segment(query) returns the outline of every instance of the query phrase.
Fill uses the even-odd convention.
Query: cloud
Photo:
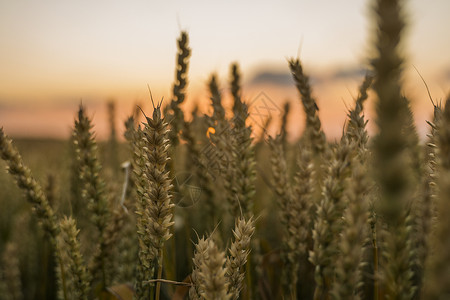
[[[252,77],[249,82],[250,85],[269,84],[277,85],[282,86],[292,86],[294,83],[293,79],[291,74],[287,72],[274,71],[270,70],[265,70],[259,72]]]
[[[337,68],[327,72],[312,72],[307,74],[310,79],[310,84],[315,85],[326,84],[341,80],[351,80],[353,79],[358,80],[364,77],[368,73],[368,69],[357,67],[349,67],[347,68]],[[250,85],[254,85],[269,84],[278,86],[282,87],[291,86],[295,86],[295,84],[291,73],[287,71],[285,72],[272,69],[266,68],[254,74],[248,83]]]
[[[293,87],[295,84],[292,74],[288,72],[275,71],[269,70],[265,70],[257,73],[249,80],[249,85],[253,85],[268,84],[275,85],[283,87],[285,86],[289,86]],[[327,79],[322,76],[319,76],[308,74],[307,75],[309,78],[312,85],[323,83]]]
[[[329,78],[329,80],[352,79],[355,79],[363,77],[368,73],[368,70],[364,68],[356,67],[352,67],[354,68],[344,68],[338,69],[333,72]]]
[[[449,68],[445,70],[444,73],[444,79],[446,80],[450,80],[450,68]]]

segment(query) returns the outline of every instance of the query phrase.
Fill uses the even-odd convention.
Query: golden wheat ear
[[[219,249],[211,237],[200,240],[196,247],[196,253],[194,257],[194,270],[192,274],[193,285],[189,292],[191,299],[219,299],[227,300],[231,298],[231,296],[228,292],[228,283],[225,275],[227,271],[225,264],[226,260],[224,252]]]
[[[139,278],[153,279],[155,270],[157,270],[157,279],[161,279],[164,243],[172,236],[171,229],[174,223],[173,220],[172,185],[169,172],[166,167],[170,159],[168,153],[170,145],[168,137],[169,131],[168,124],[161,118],[160,109],[161,102],[156,107],[152,97],[153,109],[153,119],[147,117],[143,130],[136,131],[136,135],[133,141],[135,152],[134,158],[135,180],[138,195],[137,214],[138,217],[137,224],[139,244],[139,258],[141,266],[137,275],[136,290],[138,297],[143,297],[149,293],[149,288],[143,286]],[[160,281],[156,286],[156,293],[155,298],[159,298],[159,291]]]

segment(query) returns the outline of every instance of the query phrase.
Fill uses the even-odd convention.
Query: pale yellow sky
[[[345,116],[345,103],[351,103],[351,93],[355,94],[359,76],[335,77],[331,74],[350,72],[364,67],[370,52],[371,26],[369,1],[354,0],[250,1],[132,1],[104,0],[95,1],[29,0],[0,0],[0,126],[19,135],[27,125],[25,116],[31,112],[24,107],[33,107],[35,112],[33,130],[44,133],[52,125],[49,111],[59,112],[60,116],[66,114],[68,110],[74,111],[81,98],[94,109],[104,109],[103,101],[114,96],[124,107],[130,107],[123,115],[128,114],[134,101],[148,100],[147,83],[151,86],[155,96],[169,98],[174,75],[176,48],[176,39],[181,28],[189,32],[192,51],[189,73],[189,101],[207,99],[206,82],[212,72],[218,72],[225,88],[230,63],[236,61],[240,63],[249,100],[256,92],[251,79],[261,72],[288,72],[286,58],[300,54],[308,72],[320,82],[314,91],[325,112],[329,106],[336,109],[326,113],[328,120],[339,120],[325,125],[327,130],[334,131]],[[412,99],[418,112],[417,119],[426,118],[431,109],[422,83],[412,66],[416,66],[425,78],[434,98],[443,98],[450,88],[450,41],[448,37],[450,0],[415,0],[405,1],[410,22],[405,45],[408,60],[406,65],[407,93]],[[272,96],[277,102],[293,95],[291,87],[286,87]],[[36,124],[40,119],[45,125],[40,130]],[[12,120],[24,119],[20,126]],[[70,127],[71,120],[59,127]]]

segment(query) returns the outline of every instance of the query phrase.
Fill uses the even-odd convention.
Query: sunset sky
[[[80,100],[88,106],[101,138],[106,132],[105,101],[115,98],[119,107],[118,125],[130,113],[135,103],[149,103],[147,84],[151,87],[154,97],[170,99],[175,68],[176,40],[181,29],[189,31],[192,56],[190,61],[187,106],[192,107],[194,102],[206,103],[208,98],[206,83],[212,71],[218,74],[225,93],[228,85],[230,63],[239,62],[243,76],[243,96],[250,103],[264,93],[277,108],[288,98],[296,104],[297,114],[292,118],[292,128],[299,128],[302,117],[297,95],[289,75],[286,59],[299,55],[312,79],[314,94],[318,101],[325,130],[331,136],[337,136],[342,128],[347,106],[351,105],[371,54],[372,28],[370,1],[354,0],[242,1],[131,1],[99,0],[94,1],[36,0],[0,0],[0,124],[9,135],[67,137]],[[449,0],[406,0],[409,24],[404,45],[407,61],[405,65],[405,93],[412,100],[417,122],[422,133],[426,130],[423,124],[433,110],[425,88],[413,65],[417,68],[428,84],[433,98],[442,100],[450,90],[450,37]]]

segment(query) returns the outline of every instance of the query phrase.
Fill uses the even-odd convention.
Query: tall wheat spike
[[[225,118],[225,112],[224,108],[222,104],[222,99],[221,95],[217,81],[217,75],[213,74],[210,79],[209,82],[208,86],[211,94],[211,103],[213,108],[212,121],[215,123],[220,120],[224,120]]]
[[[169,118],[172,129],[169,134],[171,143],[174,147],[179,144],[178,134],[185,128],[184,113],[179,106],[184,103],[187,83],[187,74],[189,63],[189,57],[191,53],[191,50],[188,45],[189,43],[189,37],[186,31],[182,31],[178,40],[177,39],[178,50],[176,62],[176,68],[175,81],[173,85],[173,98],[169,105],[173,114]]]
[[[404,26],[402,11],[402,5],[403,1],[377,0],[374,7],[378,26],[376,46],[376,57],[372,62],[375,73],[374,89],[378,98],[376,106],[378,133],[374,140],[374,156],[376,167],[376,180],[380,189],[379,214],[385,224],[385,228],[382,232],[382,257],[380,282],[386,296],[395,299],[411,299],[415,290],[412,283],[412,275],[411,265],[413,254],[411,236],[410,215],[409,211],[413,179],[411,162],[412,154],[407,148],[409,144],[408,136],[404,132],[407,122],[408,104],[401,95],[401,76],[403,60],[399,52],[399,44]]]
[[[92,257],[90,269],[92,274],[92,280],[100,280],[103,289],[111,283],[109,276],[106,271],[106,265],[109,260],[105,234],[110,218],[110,210],[105,188],[105,183],[101,176],[101,166],[97,156],[98,149],[92,130],[92,122],[86,115],[84,107],[80,105],[78,113],[78,118],[75,122],[73,133],[73,138],[80,169],[80,176],[82,187],[82,196],[88,203],[88,207],[92,215],[92,221],[97,228],[98,236],[96,253]]]
[[[428,123],[430,126],[430,131],[427,135],[428,139],[427,144],[427,162],[424,168],[424,174],[422,184],[422,194],[418,201],[416,213],[417,212],[416,224],[417,230],[417,251],[418,263],[423,277],[423,272],[425,267],[425,263],[429,254],[429,235],[431,231],[433,220],[436,220],[437,211],[436,206],[437,189],[436,188],[436,181],[439,177],[438,172],[438,165],[440,164],[438,144],[438,137],[441,126],[443,110],[439,105],[434,105],[434,112],[433,121]],[[422,276],[420,281],[424,281]]]
[[[354,109],[350,110],[348,114],[348,124],[345,131],[346,137],[351,142],[356,144],[357,149],[364,149],[364,151],[367,151],[368,134],[366,128],[367,121],[365,120],[363,112],[364,103],[368,97],[368,90],[372,84],[373,80],[373,75],[366,75],[364,80],[360,87],[359,94],[358,98],[356,100]]]
[[[210,140],[210,144],[206,148],[201,158],[203,166],[206,166],[208,173],[213,180],[219,178],[219,182],[221,182],[225,185],[227,190],[231,190],[231,184],[225,180],[221,180],[225,175],[228,169],[232,168],[228,165],[231,161],[231,151],[229,148],[227,140],[231,137],[231,127],[229,122],[225,118],[225,111],[222,105],[222,97],[217,82],[216,75],[213,74],[209,82],[209,88],[211,95],[211,101],[213,109],[212,115],[205,117],[210,130],[207,134]]]
[[[144,235],[146,235],[145,241],[148,253],[145,261],[140,260],[146,267],[151,269],[153,262],[158,268],[157,279],[161,278],[162,271],[164,243],[172,236],[170,230],[173,225],[173,209],[174,205],[171,201],[172,197],[171,191],[172,187],[169,171],[166,169],[166,165],[169,161],[168,150],[170,146],[168,137],[169,131],[168,125],[161,116],[160,103],[154,108],[152,118],[146,117],[146,122],[142,134],[144,141],[144,145],[143,152],[145,164],[143,175],[146,179],[146,188],[143,193],[143,197],[145,202],[144,211],[140,212],[145,220]],[[160,283],[158,282],[156,288],[156,294],[155,298],[159,299],[159,287]]]
[[[148,180],[145,175],[147,150],[146,141],[141,126],[136,129],[133,128],[133,120],[131,117],[127,123],[126,137],[131,145],[132,153],[132,166],[133,172],[132,181],[135,187],[136,195],[135,209],[136,217],[136,223],[137,237],[139,246],[138,255],[139,258],[137,262],[134,286],[137,299],[148,299],[150,293],[149,288],[144,287],[143,281],[153,277],[154,275],[154,265],[153,260],[156,255],[151,245],[150,237],[145,230],[149,225],[149,220],[146,214],[146,208],[148,204],[148,197],[146,193],[148,192]]]
[[[252,127],[246,125],[246,121],[249,115],[247,105],[243,103],[240,95],[241,91],[240,82],[240,76],[237,64],[232,64],[232,78],[231,82],[234,99],[234,107],[233,105],[234,115],[233,120],[234,126],[231,132],[232,137],[227,140],[228,145],[231,150],[232,155],[231,159],[232,163],[229,171],[234,171],[233,174],[227,174],[228,180],[233,179],[231,187],[234,194],[230,199],[233,209],[233,215],[238,218],[241,209],[245,217],[250,217],[253,213],[253,197],[255,193],[255,183],[256,177],[255,162],[255,151],[252,136],[251,138]]]
[[[363,258],[363,245],[367,236],[368,204],[368,192],[370,188],[369,179],[367,175],[367,167],[368,151],[367,147],[368,139],[368,134],[366,130],[366,123],[363,112],[363,104],[367,100],[368,96],[367,92],[372,82],[372,77],[367,74],[360,88],[359,95],[355,102],[355,107],[348,114],[348,123],[343,139],[347,141],[351,150],[350,158],[352,167],[352,175],[348,179],[348,187],[344,192],[343,196],[347,205],[344,211],[343,216],[344,223],[342,232],[337,242],[337,249],[339,252],[339,257],[336,261],[336,275],[335,280],[332,285],[331,295],[336,299],[359,299],[359,285],[362,284],[361,266]]]
[[[431,253],[428,257],[426,264],[424,283],[422,295],[423,299],[448,299],[450,296],[450,239],[448,238],[450,234],[450,227],[448,215],[450,212],[450,130],[450,96],[446,102],[442,117],[442,125],[438,133],[438,139],[437,144],[439,151],[439,174],[438,185],[439,189],[437,203],[437,209],[438,213],[436,226],[433,228],[430,240],[430,247]]]
[[[428,180],[428,184],[424,187],[429,188],[429,193],[430,201],[423,205],[429,205],[429,208],[431,216],[430,223],[437,214],[435,202],[435,198],[437,197],[438,190],[436,181],[439,177],[439,172],[438,167],[440,163],[440,155],[438,146],[438,136],[442,123],[443,110],[440,104],[434,106],[433,122],[427,122],[430,126],[430,133],[427,135],[429,140],[427,144],[428,150],[428,161],[429,177],[425,180]],[[428,219],[424,219],[425,222]]]
[[[316,101],[312,96],[312,94],[308,76],[304,74],[303,68],[299,59],[291,59],[289,62],[289,66],[293,76],[297,89],[301,96],[301,100],[306,116],[305,136],[313,146],[313,151],[316,153],[323,153],[327,147],[326,137],[321,127],[321,122],[318,115],[318,107]]]
[[[415,226],[417,265],[416,276],[415,280],[419,294],[421,293],[424,276],[425,263],[429,254],[429,236],[432,225],[434,202],[436,197],[433,177],[435,174],[435,166],[436,162],[435,158],[436,150],[435,152],[436,142],[433,136],[437,128],[431,121],[430,132],[428,135],[428,145],[426,149],[427,159],[423,167],[423,172],[420,195],[417,199],[415,207]]]

